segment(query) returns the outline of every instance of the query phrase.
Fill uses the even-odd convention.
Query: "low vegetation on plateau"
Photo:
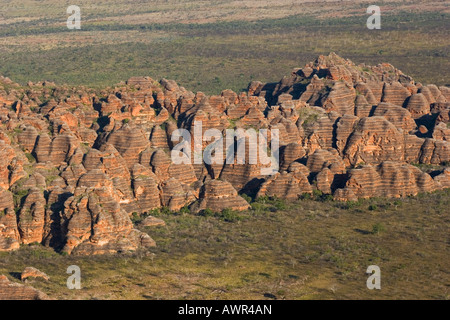
[[[448,221],[449,191],[396,200],[375,199],[344,203],[309,199],[290,204],[274,200],[263,200],[252,203],[252,210],[235,214],[237,218],[227,221],[219,217],[167,212],[156,214],[166,222],[165,226],[142,228],[150,232],[159,245],[151,250],[115,255],[80,257],[64,256],[40,245],[25,245],[18,251],[0,254],[0,274],[6,274],[12,279],[30,264],[50,276],[50,281],[34,280],[29,283],[54,298],[67,299],[373,299],[449,299],[447,288],[449,282]],[[381,269],[381,290],[367,290],[365,269],[370,265],[378,265]],[[70,290],[66,288],[67,266],[78,265],[82,273],[82,290]]]
[[[225,87],[241,92],[251,80],[269,81],[280,78],[294,66],[302,65],[319,55],[333,51],[358,63],[376,64],[388,61],[422,83],[448,84],[444,70],[449,70],[449,10],[443,1],[390,1],[382,4],[382,30],[368,30],[366,26],[368,1],[332,1],[327,3],[283,0],[274,5],[271,1],[154,1],[137,4],[122,0],[103,2],[77,1],[82,10],[82,30],[66,30],[66,4],[55,0],[40,1],[22,1],[20,6],[13,2],[2,1],[0,12],[6,22],[0,26],[0,74],[24,84],[29,81],[48,80],[66,84],[104,87],[136,75],[150,75],[156,78],[175,79],[189,90],[217,94]]]

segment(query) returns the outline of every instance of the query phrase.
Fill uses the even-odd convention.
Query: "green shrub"
[[[315,189],[314,188],[312,195],[312,199],[315,199],[313,200],[322,202],[329,201],[333,201],[334,199],[332,195],[330,194],[324,194],[321,190]]]
[[[398,200],[395,200],[393,203],[394,206],[401,206],[402,205],[402,201]]]
[[[30,163],[35,163],[36,161],[35,157],[30,153],[25,153],[25,155]]]
[[[174,213],[167,207],[162,207],[161,212],[161,214],[165,215],[169,215]]]
[[[231,209],[227,208],[223,210],[221,210],[223,211],[215,216],[217,216],[222,220],[228,222],[234,222],[239,221],[242,219],[241,216],[238,215],[237,212],[236,212]]]
[[[57,175],[49,175],[51,176],[46,176],[45,178],[47,186],[48,185],[50,184],[60,176]]]
[[[161,212],[159,208],[157,208],[150,210],[147,214],[147,215],[154,216],[156,217],[161,215]]]
[[[253,202],[252,204],[251,202],[251,207],[253,212],[257,214],[259,214],[263,212],[269,211],[268,206],[267,206],[261,203],[257,202]]]
[[[360,162],[356,164],[355,167],[355,168],[359,169],[363,167],[364,165],[365,167],[365,163],[364,162]]]
[[[323,202],[329,201],[333,201],[334,199],[332,195],[330,194],[325,194],[327,195],[322,195],[319,200]]]
[[[378,209],[378,206],[374,204],[370,204],[372,205],[369,205],[368,209],[371,211],[374,211]]]
[[[24,190],[19,190],[14,193],[13,196],[14,205],[15,207],[19,207],[21,205],[22,201],[22,199],[28,195],[29,190],[27,189],[22,189]]]
[[[310,200],[312,197],[310,193],[303,193],[300,197],[301,200]]]
[[[374,224],[372,228],[372,232],[370,233],[374,234],[378,234],[385,231],[385,227],[380,223],[375,223],[377,224]]]
[[[250,205],[252,205],[252,209],[259,212],[264,211],[270,211],[275,212],[279,210],[286,210],[288,207],[284,199],[281,199],[275,196],[271,197],[267,196],[261,196],[263,197],[259,197]]]
[[[270,202],[270,198],[267,196],[263,196],[259,197],[254,201],[258,203],[264,203],[262,204]]]
[[[312,195],[315,200],[319,200],[323,195],[323,192],[317,189],[314,189]]]
[[[348,210],[356,207],[360,205],[362,203],[359,200],[357,201],[350,201],[342,202],[340,201],[336,202],[336,207],[346,210]]]
[[[236,119],[229,119],[228,122],[229,120],[229,124],[228,128],[230,129],[232,129],[236,128],[236,122],[240,119],[238,118]]]
[[[133,212],[132,215],[131,220],[133,223],[137,223],[141,221],[142,221],[142,217],[136,212]]]
[[[206,217],[214,216],[214,212],[209,208],[207,208],[205,209],[200,211],[199,215]]]
[[[281,210],[286,210],[287,208],[287,206],[284,200],[282,199],[277,198],[272,201],[274,201],[273,205],[274,205],[276,209]]]
[[[179,212],[181,214],[190,214],[191,212],[188,206],[185,206],[181,208]]]
[[[241,194],[240,196],[250,204],[252,201],[252,199],[249,195],[245,194]]]
[[[22,133],[23,131],[21,128],[17,127],[13,129],[13,132],[16,134]]]

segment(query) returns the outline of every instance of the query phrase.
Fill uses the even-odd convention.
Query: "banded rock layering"
[[[6,276],[0,274],[0,300],[49,300],[49,297],[44,293],[30,286],[10,281]]]
[[[359,65],[331,53],[293,71],[277,83],[251,82],[246,92],[236,93],[228,89],[215,96],[191,92],[171,80],[156,81],[149,77],[134,77],[114,87],[98,91],[82,87],[72,88],[47,82],[33,83],[21,86],[2,76],[0,81],[0,250],[15,250],[22,244],[39,243],[74,254],[94,254],[134,250],[139,247],[156,245],[150,236],[134,228],[131,217],[149,215],[155,209],[166,207],[173,211],[189,208],[192,213],[208,209],[218,212],[225,209],[246,210],[249,206],[242,193],[252,197],[268,196],[293,200],[316,190],[342,201],[351,201],[374,196],[401,197],[450,187],[450,87],[421,84],[386,62],[377,66]],[[272,155],[279,153],[279,170],[270,175],[261,174],[266,165],[250,148],[255,142],[246,141],[245,163],[237,161],[222,163],[196,163],[186,155],[186,162],[176,164],[171,159],[171,153],[180,140],[172,141],[172,133],[180,127],[193,134],[198,121],[202,122],[202,133],[213,127],[226,135],[226,129],[279,129],[279,150],[271,150]],[[223,147],[224,156],[237,153],[236,144]],[[200,149],[204,150],[212,144],[223,143],[214,139],[201,141]],[[433,170],[421,171],[424,166]]]

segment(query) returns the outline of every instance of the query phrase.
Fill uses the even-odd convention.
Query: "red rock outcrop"
[[[382,102],[385,102],[393,104],[399,106],[403,106],[406,100],[411,94],[408,90],[409,89],[405,88],[400,82],[389,83],[387,81],[384,85],[383,90]]]
[[[437,189],[436,183],[429,174],[423,172],[416,167],[406,164],[401,164],[391,161],[386,161],[377,166],[372,166],[368,165],[357,169],[351,169],[348,173],[348,179],[344,188],[336,190],[334,194],[335,199],[347,201],[349,200],[353,201],[359,198],[382,197],[403,197],[411,195],[415,195],[421,192],[430,192]]]
[[[17,283],[9,281],[7,277],[3,275],[0,275],[0,300],[49,300],[48,296],[42,292],[30,286]]]
[[[317,189],[340,200],[352,200],[374,196],[401,197],[450,187],[448,168],[450,157],[450,90],[447,86],[422,85],[387,62],[372,66],[355,63],[331,53],[292,71],[276,83],[251,82],[247,92],[222,91],[219,95],[210,96],[200,92],[190,92],[172,80],[163,79],[156,81],[149,77],[133,77],[126,82],[99,92],[85,88],[71,88],[43,82],[21,86],[1,76],[0,83],[5,83],[11,90],[0,90],[0,251],[16,250],[20,245],[37,242],[74,254],[96,254],[132,250],[142,246],[156,245],[149,236],[134,229],[130,217],[137,215],[145,217],[154,209],[166,207],[175,212],[187,206],[194,211],[209,209],[217,212],[224,209],[245,210],[250,206],[237,192],[242,192],[253,197],[268,196],[294,200]],[[182,140],[172,141],[172,135],[179,128],[192,139],[184,145],[196,149],[183,153],[173,149]],[[261,150],[259,142],[244,135],[267,128],[267,150]],[[430,164],[437,169],[429,175],[411,164]],[[231,130],[234,134],[228,142],[221,138]],[[206,130],[214,130],[213,137],[205,137]],[[224,160],[210,163],[208,159],[220,157]],[[177,163],[171,157],[177,155],[184,160]],[[200,140],[193,139],[194,132],[200,134]],[[202,127],[201,133],[196,130],[200,122]]]
[[[143,131],[136,127],[132,127],[128,125],[124,126],[116,131],[111,132],[107,139],[107,143],[112,144],[126,161],[128,168],[132,168],[134,164],[139,162],[139,154],[148,147],[150,143],[146,137]]]
[[[33,267],[27,267],[22,271],[21,276],[21,280],[24,281],[25,281],[30,278],[36,279],[37,278],[47,281],[50,279],[48,275],[41,271]]]
[[[411,131],[416,128],[416,124],[411,116],[410,112],[404,108],[397,106],[393,104],[385,103],[381,103],[375,107],[373,114],[374,117],[378,116],[382,116],[386,118],[390,122],[396,126],[398,130],[399,129],[403,130],[403,132],[407,133]]]
[[[318,149],[312,155],[308,157],[306,165],[310,171],[317,173],[321,171],[326,168],[330,169],[335,173],[341,173],[345,170],[345,166],[344,162],[341,158],[338,153],[335,149],[331,149],[327,150],[323,149]]]
[[[13,197],[12,193],[0,187],[0,251],[9,251],[17,249],[20,247],[20,237],[17,225],[17,218],[14,210]]]
[[[418,118],[426,114],[430,113],[430,104],[427,99],[423,93],[418,93],[410,96],[408,100],[406,105],[406,109],[410,112],[413,117],[414,118]]]
[[[140,212],[147,212],[153,209],[161,207],[160,193],[159,192],[157,178],[153,172],[149,169],[139,164],[135,164],[132,170],[132,186],[136,203],[140,210]]]
[[[111,193],[110,188],[106,187],[97,186],[94,188],[84,188],[80,187],[75,190],[74,196],[69,198],[65,203],[62,217],[64,222],[63,224],[66,231],[64,251],[81,255],[111,253],[122,251],[134,250],[140,246],[155,246],[154,242],[149,236],[134,229],[131,221],[128,215],[120,206]]]
[[[26,244],[35,243],[41,243],[43,239],[45,218],[45,201],[43,192],[38,187],[33,187],[28,192],[21,206],[21,208],[18,214],[18,228],[22,243]]]
[[[283,171],[282,173],[278,173],[272,176],[263,183],[260,188],[258,192],[256,198],[264,196],[275,197],[284,199],[289,200],[297,200],[301,196],[306,193],[312,193],[312,188],[308,180],[307,176],[299,170],[297,171],[289,172]]]
[[[220,212],[225,209],[229,209],[237,211],[241,211],[246,210],[250,207],[246,200],[239,196],[237,192],[230,183],[225,181],[215,180],[210,180],[204,184],[200,191],[200,197],[198,203],[194,207],[194,211],[200,211],[207,208],[211,209],[214,212]]]
[[[355,129],[348,139],[347,144],[343,152],[343,157],[347,165],[370,164],[374,164],[389,160],[394,160],[403,161],[404,147],[404,134],[398,130],[396,126],[383,117],[377,116],[359,119]]]
[[[161,195],[162,205],[168,208],[173,211],[178,211],[183,207],[193,202],[194,196],[190,190],[182,187],[184,186],[175,178],[170,178],[167,180],[162,182],[160,186],[161,191]]]

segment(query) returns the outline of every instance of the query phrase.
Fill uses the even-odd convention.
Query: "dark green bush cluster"
[[[269,207],[262,203],[257,202],[253,202],[252,204],[251,202],[251,207],[253,212],[257,214],[267,211],[269,211]]]
[[[333,196],[330,194],[325,194],[321,191],[317,189],[314,189],[312,195],[310,196],[312,200],[323,202],[329,201],[333,201]]]
[[[269,211],[272,212],[282,211],[288,209],[286,202],[284,200],[277,197],[261,196],[263,197],[258,197],[255,201],[251,203],[251,206],[254,213],[260,213]]]
[[[385,231],[386,230],[383,224],[379,223],[377,223],[373,225],[371,233],[374,234],[379,234]]]
[[[244,194],[239,195],[250,204],[253,200],[252,197],[249,196],[249,195],[242,193]]]
[[[236,222],[242,220],[243,218],[239,213],[229,208],[224,209],[220,212],[215,212],[209,208],[207,208],[199,212],[200,217],[201,216],[208,217],[215,217],[227,222]]]
[[[23,200],[28,194],[29,190],[27,189],[23,189],[21,190],[17,190],[13,195],[13,199],[14,205],[16,209],[20,209]]]
[[[25,155],[30,163],[35,163],[36,161],[35,157],[30,153],[25,153]]]
[[[185,206],[181,208],[179,212],[181,214],[190,214],[191,212],[188,206]]]
[[[214,216],[215,213],[209,208],[207,208],[205,209],[200,211],[199,214],[200,216],[209,217]]]
[[[161,215],[161,211],[160,208],[157,208],[150,210],[148,213],[149,216],[159,216]]]
[[[164,215],[168,215],[173,214],[173,211],[171,210],[167,207],[162,207],[160,210],[161,214]]]
[[[179,214],[172,211],[167,207],[163,207],[161,208],[156,208],[151,210],[147,212],[144,212],[140,214],[137,212],[133,212],[131,218],[132,222],[136,224],[140,222],[146,218],[150,216],[159,217],[157,216]],[[180,214],[185,213],[190,213],[190,209],[186,206],[182,208],[181,208],[179,212]]]
[[[362,201],[360,200],[356,201],[352,201],[340,202],[336,202],[336,203],[335,207],[346,210],[353,209],[359,207],[362,203]]]
[[[228,222],[234,222],[242,220],[242,217],[235,211],[228,208],[223,210],[222,211],[222,212],[218,214],[215,216],[222,220]]]
[[[131,221],[135,224],[141,222],[144,218],[136,212],[133,212],[131,217]]]

